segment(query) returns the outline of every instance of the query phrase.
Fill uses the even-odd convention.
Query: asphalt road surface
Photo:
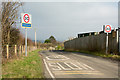
[[[45,67],[44,71],[45,77],[49,79],[49,78],[54,80],[58,79],[71,80],[69,79],[75,80],[75,79],[79,80],[83,80],[88,79],[88,80],[95,78],[93,79],[103,80],[103,77],[106,80],[117,80],[113,78],[118,78],[118,63],[116,62],[114,62],[110,60],[104,59],[99,57],[93,56],[87,54],[81,53],[72,52],[56,51],[41,51],[40,54],[42,55],[44,64],[44,69]],[[110,79],[107,79],[108,78]]]

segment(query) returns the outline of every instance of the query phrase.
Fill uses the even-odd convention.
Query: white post
[[[25,56],[27,56],[27,28],[25,28],[26,32],[25,30],[25,37],[26,35],[25,40]]]
[[[120,27],[118,27],[118,41],[119,51],[120,53]]]
[[[9,57],[9,46],[7,44],[6,48],[7,46],[7,60]]]
[[[106,54],[108,54],[108,34],[107,32],[106,41]]]
[[[120,30],[116,30],[117,38],[117,42],[118,44],[119,36],[118,31]]]
[[[15,56],[17,56],[17,48],[15,44]]]

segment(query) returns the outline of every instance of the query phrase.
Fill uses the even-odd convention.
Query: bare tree
[[[15,23],[18,16],[17,15],[18,9],[21,4],[17,2],[2,2],[2,18],[1,22],[2,28],[2,36],[3,40],[2,38],[2,43],[5,45],[10,43],[10,30],[13,24]]]
[[[21,5],[21,3],[19,2],[2,2],[1,17],[1,25],[2,39],[2,44],[3,52],[5,52],[5,47],[6,45],[10,45],[10,41],[11,43],[10,39],[11,40],[13,41],[13,40],[9,38],[12,37],[13,39],[13,36],[11,36],[11,31],[13,31],[13,27],[12,29],[13,25],[14,24],[15,24],[18,18],[18,14],[17,16],[19,9],[19,8]],[[14,37],[16,37],[15,35]]]
[[[2,67],[1,62],[2,64],[2,58],[1,60],[2,56],[2,43],[1,45],[2,41],[2,37],[1,24],[1,17],[2,19],[1,14],[2,6],[1,5],[1,1],[0,3],[0,80],[2,77]]]

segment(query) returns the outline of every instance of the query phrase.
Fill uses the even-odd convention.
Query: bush
[[[52,42],[48,39],[46,39],[44,43],[50,43]]]

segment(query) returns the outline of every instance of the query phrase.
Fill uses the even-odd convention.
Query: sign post
[[[108,34],[107,32],[106,41],[106,54],[108,54]]]
[[[36,27],[35,30],[35,48],[37,46],[36,43]]]
[[[24,28],[25,28],[25,56],[27,56],[27,28],[31,28],[33,26],[31,24],[32,20],[31,15],[27,13],[21,13],[21,21],[22,19],[21,23],[21,27]]]
[[[27,56],[27,28],[25,28],[25,56]]]
[[[119,48],[119,54],[120,52],[120,27],[118,27],[118,33],[119,39],[118,37],[119,42],[118,40]]]
[[[109,25],[104,25],[104,32],[107,33],[106,40],[106,54],[108,54],[108,41],[109,37],[108,39],[108,33],[111,33],[111,26]]]

